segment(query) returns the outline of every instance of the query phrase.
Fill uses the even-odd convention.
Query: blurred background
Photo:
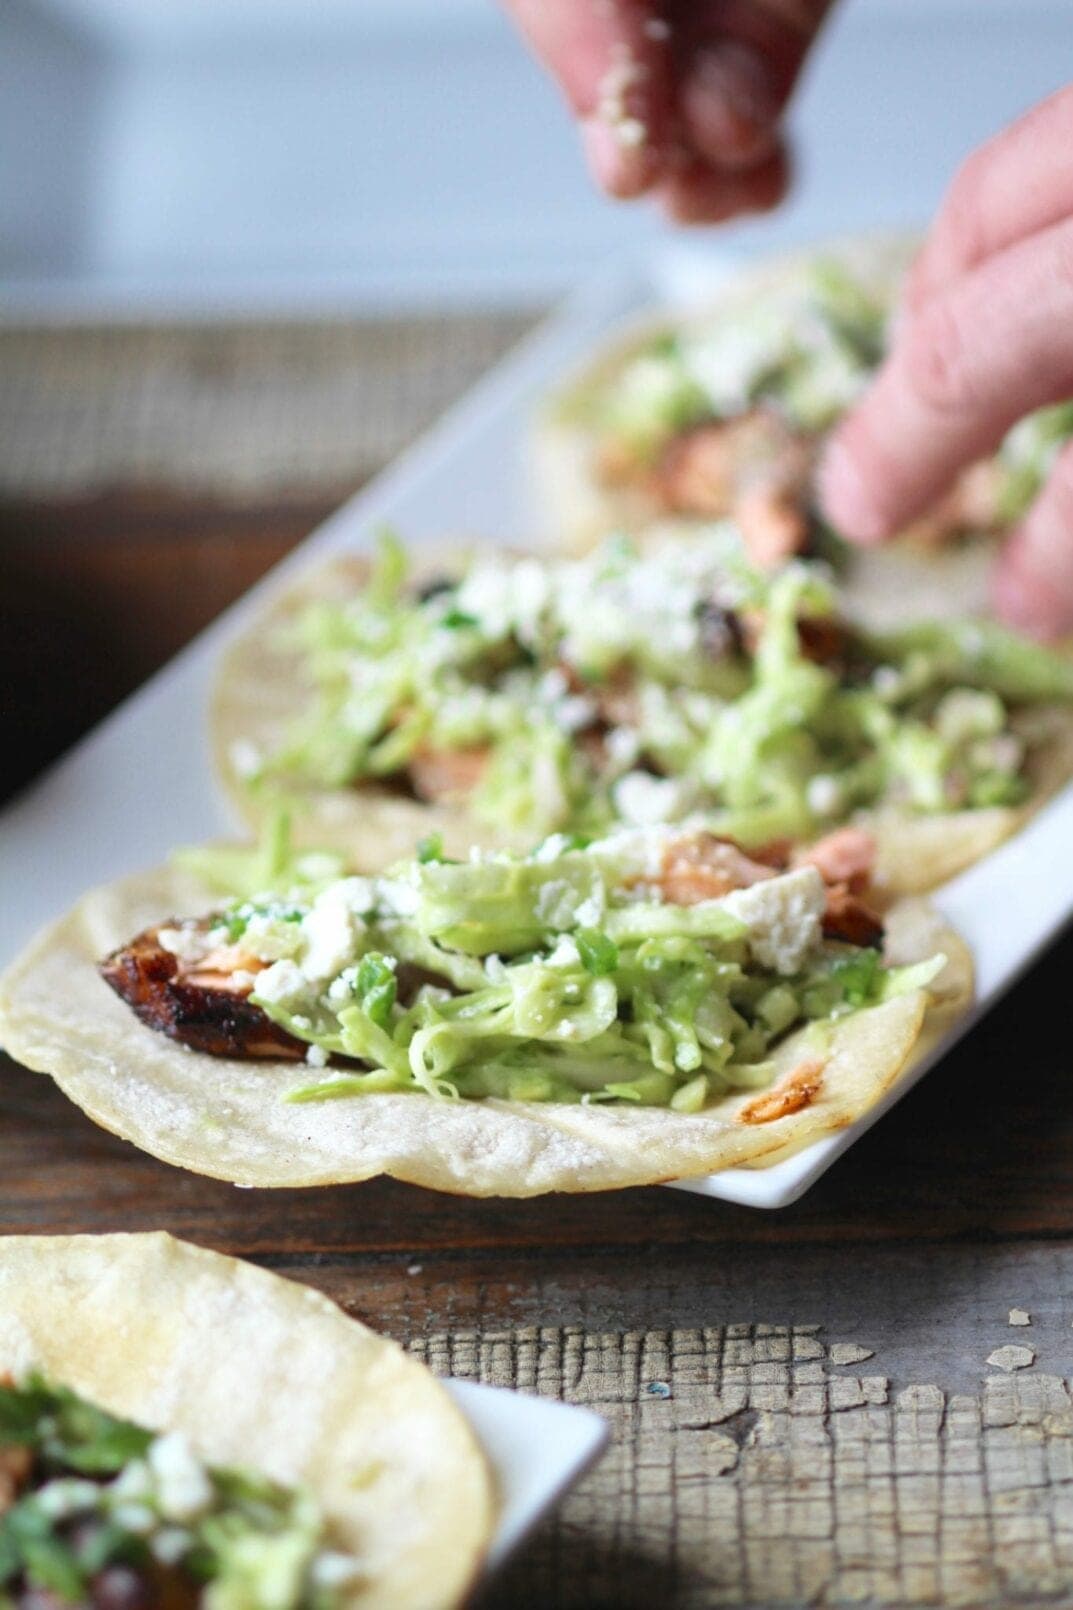
[[[4,0],[0,8],[0,545],[4,615],[0,644],[9,791],[57,753],[398,451],[573,284],[628,256],[667,249],[672,233],[649,208],[615,206],[591,190],[560,100],[491,0]],[[856,227],[925,222],[962,155],[1071,74],[1069,0],[841,0],[796,101],[792,122],[800,170],[792,201],[771,218],[689,238],[698,254],[753,251]]]

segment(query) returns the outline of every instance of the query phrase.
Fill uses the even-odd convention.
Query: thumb
[[[993,580],[993,595],[997,613],[1011,625],[1041,638],[1054,638],[1073,629],[1073,443],[1067,444],[1054,462],[1049,479],[1018,530],[1010,538],[1001,554]]]

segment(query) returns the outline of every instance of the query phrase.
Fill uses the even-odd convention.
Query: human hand
[[[597,182],[614,197],[630,198],[654,192],[672,218],[681,223],[709,223],[776,205],[788,186],[789,162],[780,127],[782,115],[807,52],[833,0],[502,0],[530,44],[558,82],[580,123],[587,162]]]
[[[1073,91],[1072,86],[1049,98],[972,155],[955,178],[908,282],[903,318],[891,354],[866,396],[832,437],[820,473],[820,498],[838,531],[861,543],[881,542],[926,509],[970,461],[993,451],[1011,425],[1040,406],[1073,396]],[[1059,452],[1041,494],[1004,547],[992,582],[997,612],[1011,624],[1040,636],[1054,636],[1073,627],[1073,447],[1072,443]]]

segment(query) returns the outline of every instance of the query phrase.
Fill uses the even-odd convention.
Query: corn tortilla
[[[0,1238],[0,1370],[18,1375],[32,1367],[113,1413],[153,1430],[181,1430],[199,1456],[213,1465],[250,1467],[285,1484],[306,1484],[316,1496],[336,1544],[359,1560],[362,1575],[340,1592],[344,1610],[428,1610],[460,1604],[479,1569],[495,1519],[491,1478],[474,1434],[443,1388],[422,1365],[305,1286],[160,1233]]]
[[[581,1192],[661,1182],[741,1166],[754,1166],[848,1125],[882,1095],[906,1065],[929,1019],[935,989],[959,1010],[971,997],[971,962],[958,936],[914,915],[893,917],[902,927],[899,962],[943,951],[952,960],[930,994],[917,990],[840,1020],[826,1032],[819,1092],[799,1109],[765,1122],[749,1122],[746,1111],[757,1092],[732,1092],[693,1116],[663,1108],[478,1100],[438,1100],[418,1093],[378,1094],[300,1105],[285,1101],[287,1092],[309,1081],[303,1063],[219,1058],[194,1052],[144,1025],[98,975],[97,961],[147,927],[172,917],[208,912],[219,902],[187,872],[170,868],[134,877],[90,893],[65,917],[41,934],[0,981],[0,1039],[14,1058],[49,1075],[94,1121],[169,1163],[246,1186],[297,1187],[358,1181],[381,1174],[455,1194],[524,1197],[551,1191]],[[775,1055],[774,1088],[814,1054],[815,1034],[805,1027],[782,1042]]]

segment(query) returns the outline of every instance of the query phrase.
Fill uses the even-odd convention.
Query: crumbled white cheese
[[[535,915],[543,926],[553,931],[564,929],[574,925],[577,903],[577,892],[567,880],[553,879],[539,888],[535,904]]]
[[[341,1587],[355,1580],[361,1571],[358,1561],[350,1556],[336,1551],[326,1550],[316,1556],[309,1571],[313,1582],[318,1588],[331,1589]]]
[[[260,771],[263,764],[263,757],[257,745],[248,738],[238,738],[230,745],[229,756],[233,767],[237,775],[244,780],[252,780]]]
[[[578,905],[574,914],[577,925],[583,927],[593,927],[598,925],[604,916],[606,904],[605,892],[601,884],[593,892],[590,896]]]
[[[1001,732],[1005,719],[1005,713],[1001,701],[992,693],[966,688],[956,688],[947,693],[940,701],[935,712],[935,726],[941,737],[952,744],[963,744],[974,738],[991,737]]]
[[[168,1520],[186,1522],[203,1513],[213,1501],[213,1486],[204,1468],[194,1454],[185,1436],[173,1430],[155,1439],[148,1450],[147,1461],[156,1482],[157,1500],[160,1510]]]
[[[305,946],[301,963],[303,972],[310,980],[325,980],[338,974],[353,956],[356,937],[365,927],[363,913],[367,913],[375,902],[374,886],[369,879],[355,877],[341,880],[331,885],[318,896],[309,912],[302,919],[301,928]]]
[[[192,1535],[187,1529],[177,1526],[161,1527],[149,1540],[149,1547],[155,1559],[162,1565],[173,1566],[179,1563],[190,1548],[192,1541]]]
[[[810,811],[819,816],[835,816],[842,813],[845,803],[844,789],[838,779],[828,774],[819,774],[809,780],[806,786],[806,800]]]
[[[625,45],[620,44],[612,53],[611,64],[598,85],[597,115],[612,131],[621,146],[633,148],[643,145],[649,135],[644,122],[630,112],[627,97],[647,76],[647,67],[635,59]]]
[[[80,1478],[58,1478],[47,1483],[36,1491],[33,1502],[51,1519],[59,1521],[79,1512],[94,1508],[99,1498],[100,1490],[97,1484]]]
[[[134,1459],[124,1468],[110,1485],[110,1493],[113,1498],[134,1501],[140,1500],[148,1496],[153,1489],[148,1465],[143,1460]]]
[[[260,973],[257,978],[256,994],[264,1001],[274,1004],[281,1004],[299,997],[307,988],[307,980],[297,965],[289,959],[282,959]]]
[[[874,672],[871,679],[873,689],[880,698],[896,698],[902,689],[903,683],[902,673],[894,667],[881,664]]]
[[[569,692],[569,682],[564,672],[559,667],[553,667],[541,677],[537,687],[538,695],[547,702],[552,703],[564,698]]]
[[[537,863],[549,863],[556,860],[569,849],[570,841],[567,835],[560,833],[554,833],[544,840],[536,849],[530,858]]]
[[[346,1001],[351,997],[357,975],[357,966],[351,966],[344,969],[332,982],[328,990],[328,998],[334,1005]],[[394,962],[394,958],[390,958],[390,962]]]
[[[818,869],[809,865],[733,892],[722,898],[720,904],[746,924],[750,949],[757,962],[781,974],[790,975],[799,971],[808,955],[819,943],[826,900],[826,888]]]
[[[208,946],[205,933],[196,927],[165,927],[158,930],[157,939],[162,947],[186,963],[194,963],[200,960],[207,954]]]
[[[580,952],[574,939],[568,935],[561,935],[558,939],[555,946],[546,959],[546,965],[558,967],[572,967],[580,964]]]
[[[553,707],[552,713],[553,720],[560,730],[570,734],[580,731],[592,724],[598,713],[598,708],[594,701],[580,694],[560,699]]]
[[[156,1527],[158,1518],[156,1512],[146,1504],[123,1502],[114,1506],[111,1512],[111,1517],[118,1527],[136,1536],[148,1536]]]
[[[797,305],[757,307],[750,316],[721,320],[682,347],[682,359],[690,378],[706,393],[719,413],[730,413],[747,408],[755,383],[785,351],[792,350],[799,326],[799,300],[795,298]]]
[[[402,879],[380,879],[377,884],[377,903],[382,913],[405,918],[415,914],[420,904],[420,897],[416,888],[410,883]]]
[[[605,746],[608,758],[615,767],[625,769],[633,765],[640,751],[640,736],[638,732],[627,727],[617,726],[608,732],[605,739]]]
[[[524,640],[530,638],[551,594],[552,578],[545,566],[535,559],[507,562],[491,559],[473,568],[462,582],[457,595],[458,609],[493,624],[497,631],[513,625]]]
[[[613,867],[617,883],[637,879],[657,880],[662,872],[665,857],[670,846],[689,830],[688,821],[674,824],[658,823],[642,826],[623,827],[607,835],[596,848],[608,866]]]
[[[671,778],[659,778],[642,771],[627,772],[612,789],[615,808],[624,821],[632,825],[643,826],[670,821],[681,815],[691,802],[694,788],[687,780]]]
[[[311,1067],[322,1068],[328,1065],[329,1059],[329,1053],[325,1047],[317,1044],[311,1044],[307,1050],[305,1060]]]

